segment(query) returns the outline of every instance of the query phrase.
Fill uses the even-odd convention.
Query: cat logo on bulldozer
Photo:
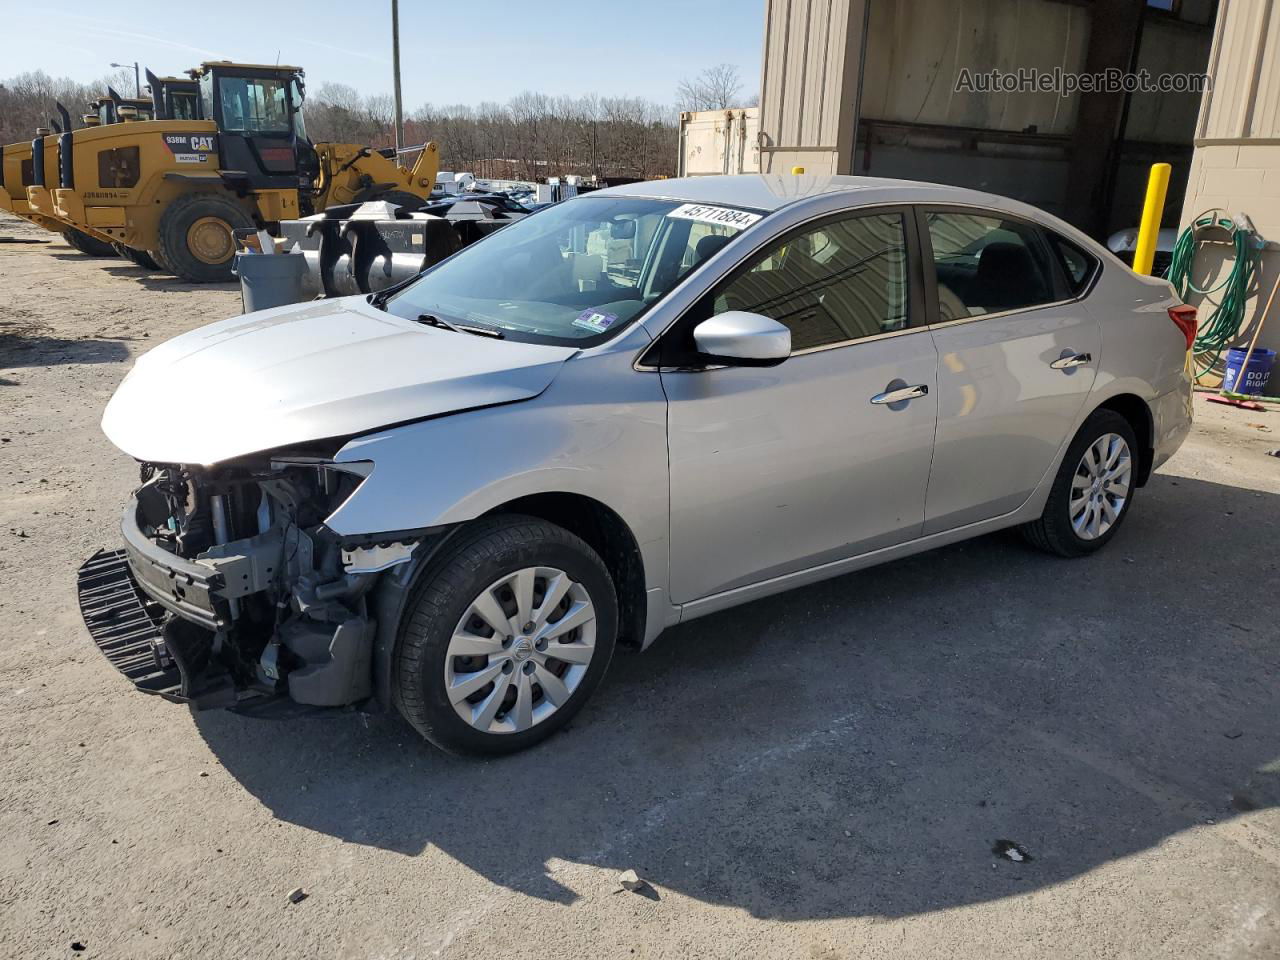
[[[166,134],[163,140],[177,163],[203,163],[216,151],[216,135],[208,134]]]

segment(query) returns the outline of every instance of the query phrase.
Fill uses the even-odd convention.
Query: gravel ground
[[[1013,535],[992,536],[783,595],[669,631],[647,654],[620,654],[598,693],[568,731],[529,753],[494,762],[459,761],[432,750],[392,716],[273,722],[199,713],[137,694],[92,647],[74,603],[74,570],[90,552],[116,541],[117,516],[137,472],[98,432],[98,414],[135,355],[171,335],[240,310],[232,287],[190,287],[117,260],[90,260],[36,229],[6,218],[0,224],[0,926],[3,957],[329,957],[406,960],[439,956],[564,957],[1280,957],[1280,643],[1276,533],[1280,523],[1280,409],[1259,415],[1198,402],[1195,434],[1141,494],[1123,533],[1102,555],[1070,563],[1031,552]],[[626,868],[651,881],[641,892],[614,892]],[[1030,854],[1020,863],[992,850],[1007,839]]]

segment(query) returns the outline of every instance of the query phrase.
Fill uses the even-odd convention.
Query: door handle
[[[888,405],[926,396],[929,390],[927,385],[922,385],[909,386],[881,393],[870,398],[870,403],[876,405]]]
[[[1092,360],[1091,354],[1087,353],[1081,353],[1062,357],[1050,363],[1051,368],[1059,370],[1070,369],[1090,364]]]

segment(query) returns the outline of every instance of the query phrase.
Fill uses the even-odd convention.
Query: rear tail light
[[[1197,309],[1187,304],[1168,308],[1168,314],[1173,322],[1185,336],[1187,350],[1192,349],[1197,333]]]

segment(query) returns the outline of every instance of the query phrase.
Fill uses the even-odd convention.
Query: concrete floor
[[[1125,528],[1103,554],[1078,562],[1035,554],[1012,535],[992,536],[777,597],[669,631],[647,654],[619,654],[598,693],[568,731],[525,755],[485,763],[440,755],[391,716],[272,723],[186,709],[137,694],[92,647],[74,605],[74,569],[88,553],[114,541],[118,512],[137,472],[97,431],[98,413],[133,357],[164,337],[239,310],[232,288],[190,288],[117,261],[86,259],[58,243],[0,243],[0,793],[0,955],[10,957],[331,957],[396,960],[438,957],[1280,957],[1280,570],[1280,458],[1280,410],[1257,415],[1198,402],[1195,435],[1139,496]],[[631,867],[653,885],[640,893],[616,892],[616,875]],[[3,219],[0,239],[42,241],[48,236]],[[1031,856],[1020,864],[992,852],[1000,840],[1018,842]]]

